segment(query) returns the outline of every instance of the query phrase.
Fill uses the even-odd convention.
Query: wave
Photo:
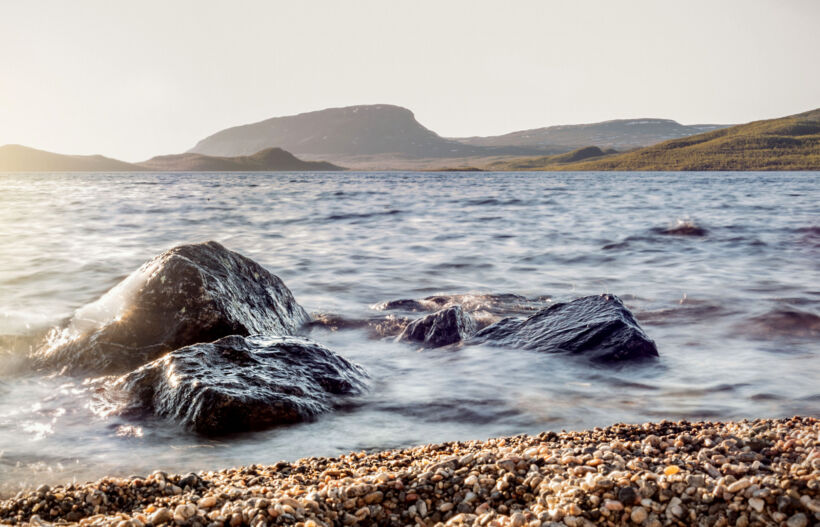
[[[731,315],[731,310],[724,306],[714,301],[704,301],[694,300],[687,298],[678,305],[654,310],[636,311],[636,316],[641,323],[659,326],[668,325],[695,324],[720,317]]]
[[[741,329],[751,336],[758,338],[770,338],[786,336],[805,338],[814,338],[820,336],[820,316],[810,312],[789,308],[774,310],[758,316],[750,318],[747,322],[741,324]]]
[[[324,220],[329,221],[338,221],[356,219],[364,219],[373,217],[397,215],[403,213],[403,211],[395,209],[385,211],[365,213],[357,213],[335,214],[326,217]]]

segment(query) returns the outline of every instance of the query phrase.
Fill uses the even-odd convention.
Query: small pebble
[[[641,506],[637,506],[632,509],[630,516],[630,519],[635,523],[640,524],[644,522],[648,516],[647,512],[645,508]]]

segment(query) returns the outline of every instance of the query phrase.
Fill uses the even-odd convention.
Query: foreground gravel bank
[[[179,476],[156,472],[148,477],[108,478],[92,483],[51,488],[43,487],[0,503],[0,523],[15,524],[78,523],[82,525],[325,525],[459,525],[502,526],[671,525],[734,526],[775,525],[794,527],[820,525],[820,420],[797,416],[791,419],[715,423],[662,422],[639,425],[617,425],[604,429],[440,444],[372,454],[354,453],[334,459],[312,458],[269,466],[256,465],[227,470]]]

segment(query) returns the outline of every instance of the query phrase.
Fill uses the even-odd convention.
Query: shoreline
[[[811,526],[820,522],[820,421],[813,417],[718,422],[658,422],[639,425],[620,424],[582,431],[523,435],[479,441],[452,442],[370,453],[356,452],[335,458],[312,457],[268,466],[254,465],[188,475],[171,475],[158,471],[147,477],[104,478],[95,482],[39,488],[0,502],[0,524],[163,525],[383,525],[476,525],[496,527],[580,527],[590,525],[747,525]]]

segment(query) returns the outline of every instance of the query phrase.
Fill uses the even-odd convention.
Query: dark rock
[[[229,336],[211,343],[198,344],[178,349],[112,382],[102,394],[106,401],[121,405],[116,412],[128,415],[151,413],[170,420],[204,435],[217,435],[268,428],[278,425],[304,421],[331,409],[340,396],[357,394],[364,389],[367,375],[362,368],[314,342],[301,337]]]
[[[506,318],[478,332],[468,343],[473,344],[481,343],[553,353],[565,353],[583,355],[591,360],[609,362],[649,358],[659,356],[655,344],[642,330],[633,316],[618,297],[609,295],[583,297],[567,303],[558,303],[541,310],[526,319]]]
[[[460,306],[452,306],[415,320],[409,324],[399,336],[397,340],[404,340],[422,343],[425,347],[432,348],[439,347],[459,342],[468,338],[476,331],[476,323],[472,316],[464,312]]]
[[[625,505],[628,506],[636,504],[639,500],[638,494],[635,488],[631,486],[626,486],[628,487],[623,487],[618,490],[618,500]]]
[[[185,487],[189,487],[193,489],[197,487],[199,483],[199,477],[194,473],[190,473],[179,480],[178,485],[180,488],[185,489]]]
[[[286,335],[294,333],[310,319],[282,281],[255,262],[212,241],[203,243],[176,247],[150,260],[97,301],[77,311],[66,327],[52,331],[45,344],[33,355],[39,367],[62,368],[69,373],[87,372],[119,373],[134,369],[171,351],[195,343],[212,341],[225,336],[259,334]]]

